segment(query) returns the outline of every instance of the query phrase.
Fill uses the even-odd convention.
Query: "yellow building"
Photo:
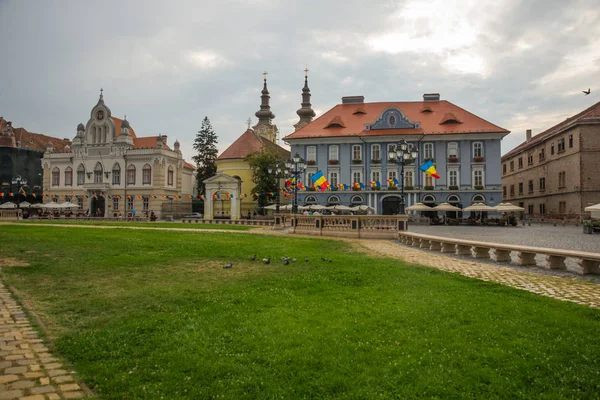
[[[238,219],[254,213],[256,202],[252,200],[251,192],[255,184],[252,180],[252,171],[244,159],[249,155],[267,149],[280,156],[282,160],[290,159],[290,152],[276,143],[277,139],[278,128],[272,121],[275,117],[270,106],[270,98],[265,72],[264,84],[261,94],[261,101],[260,110],[255,113],[259,123],[247,130],[216,159],[217,174],[203,182],[206,188],[205,213],[205,218],[210,219],[216,217],[228,217],[232,219]],[[302,108],[297,112],[301,119],[296,125],[301,127],[310,122],[314,114],[310,104],[310,92],[307,81],[306,74],[302,97]],[[281,198],[281,203],[284,204],[285,198]],[[247,197],[242,196],[247,193]]]

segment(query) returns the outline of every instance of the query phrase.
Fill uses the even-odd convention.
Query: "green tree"
[[[196,178],[197,180],[198,194],[204,194],[205,192],[203,181],[215,175],[217,170],[216,161],[218,154],[218,150],[216,146],[217,142],[217,137],[212,127],[209,118],[205,117],[202,122],[201,128],[197,134],[193,146],[198,153],[191,158],[196,162],[198,169]]]
[[[257,201],[257,213],[262,214],[263,208],[275,199],[276,194],[279,189],[277,179],[273,174],[269,174],[268,168],[276,168],[277,164],[282,160],[280,156],[269,150],[263,148],[261,151],[250,154],[244,159],[249,166],[252,172],[252,181],[256,184],[252,189],[253,200]],[[254,194],[259,192],[260,196]],[[268,195],[269,191],[272,195]]]

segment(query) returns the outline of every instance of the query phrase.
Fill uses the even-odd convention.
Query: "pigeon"
[[[284,259],[284,265],[289,265],[289,259],[285,258],[287,259]]]
[[[266,264],[270,264],[270,258],[264,258],[262,261]]]
[[[586,95],[589,95],[591,93],[591,89],[589,87],[587,91],[583,90],[585,91],[581,91]]]
[[[305,262],[308,262],[309,260],[309,258],[305,258]]]
[[[251,261],[255,261],[256,259],[256,254],[255,254],[251,257]]]
[[[329,259],[329,262],[332,263],[332,259]]]
[[[232,267],[232,263],[229,263],[227,264],[222,268],[227,269],[231,269]]]
[[[296,258],[292,258],[291,262],[292,260],[292,263],[295,263],[297,261]]]
[[[328,261],[328,259],[323,257],[320,259],[323,261]]]

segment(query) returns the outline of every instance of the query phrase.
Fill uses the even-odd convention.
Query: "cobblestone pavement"
[[[440,236],[449,236],[459,239],[486,241],[536,247],[557,248],[593,252],[600,252],[600,234],[583,234],[583,229],[581,225],[577,227],[572,225],[564,227],[546,223],[542,224],[533,222],[531,226],[502,227],[494,226],[487,227],[473,226],[453,226],[415,225],[409,224],[408,231],[418,233]]]
[[[13,299],[9,292],[0,281],[0,399],[39,400],[74,399],[86,397],[86,393],[58,359],[52,355],[34,330],[21,308]]]

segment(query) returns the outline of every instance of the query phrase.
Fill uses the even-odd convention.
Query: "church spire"
[[[267,88],[267,73],[266,71],[263,73],[264,77],[264,84],[261,96],[261,101],[260,110],[255,113],[255,116],[259,118],[258,124],[271,125],[271,120],[275,118],[275,115],[272,113],[269,102],[270,98],[269,92]]]
[[[314,111],[311,107],[310,99],[311,95],[310,90],[308,86],[308,77],[307,75],[309,71],[307,67],[304,71],[305,73],[305,82],[304,86],[302,90],[302,99],[301,108],[297,112],[297,114],[300,118],[299,122],[294,125],[297,130],[310,123],[315,115],[316,115]]]

